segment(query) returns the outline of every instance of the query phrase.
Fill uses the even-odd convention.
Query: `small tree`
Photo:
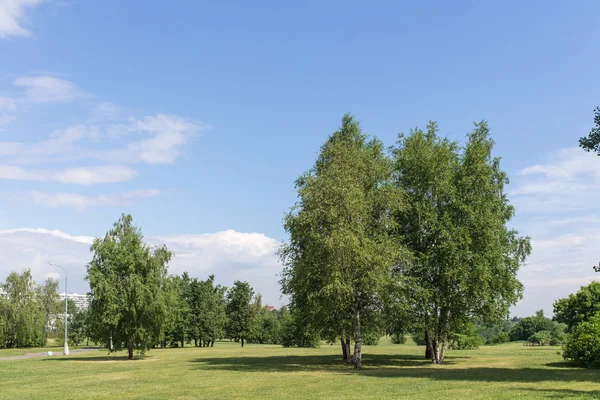
[[[231,338],[240,339],[242,348],[246,339],[252,335],[255,316],[250,306],[254,292],[247,282],[235,281],[233,286],[227,293],[227,305],[226,307],[228,332]]]
[[[131,215],[122,215],[111,230],[102,238],[95,239],[91,249],[95,255],[87,268],[87,278],[91,291],[90,316],[92,339],[100,343],[105,343],[111,352],[127,349],[129,360],[133,359],[135,349],[142,355],[154,345],[159,342],[166,316],[165,283],[167,276],[167,265],[173,254],[164,246],[153,248],[144,243],[142,231],[134,225]]]
[[[528,340],[530,343],[543,346],[545,345],[549,345],[551,341],[551,335],[549,331],[539,331],[529,337]]]
[[[581,366],[589,368],[600,368],[600,312],[587,321],[576,326],[571,334],[567,336],[563,349],[563,357],[567,360],[572,360]]]
[[[58,280],[47,279],[43,285],[38,287],[37,293],[38,303],[41,310],[42,321],[41,342],[40,344],[43,348],[46,344],[48,331],[51,319],[56,318],[57,313],[60,312],[58,289]]]

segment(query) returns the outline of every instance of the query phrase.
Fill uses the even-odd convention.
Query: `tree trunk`
[[[432,352],[430,344],[429,332],[426,328],[425,333],[425,345],[426,349],[425,354],[425,358],[429,360],[432,360]]]
[[[429,347],[431,356],[431,361],[436,364],[440,363],[439,362],[438,355],[438,341],[437,334],[433,335],[433,337],[432,338],[431,330],[427,329],[426,333],[426,337],[428,340],[427,346]]]
[[[214,347],[214,340],[212,340],[210,346],[210,347]]]
[[[442,346],[439,358],[439,364],[443,364],[444,360],[446,347],[447,343],[448,333],[450,325],[450,320],[451,312],[452,311],[448,310],[445,316],[444,326],[443,331]]]
[[[196,338],[194,340],[194,346],[197,347],[198,347],[198,342]]]
[[[360,369],[362,365],[362,353],[361,349],[362,345],[362,329],[360,319],[360,312],[356,306],[355,319],[356,326],[355,339],[355,344],[353,357],[354,367],[356,369]]]
[[[343,361],[346,362],[348,361],[348,353],[346,345],[343,337],[340,338],[340,339],[342,350],[343,357]]]
[[[184,345],[184,339],[181,339],[181,346],[183,349]]]
[[[244,347],[244,339],[242,336],[241,341],[241,347]]]
[[[133,343],[129,342],[131,343],[128,343],[128,360],[133,360],[134,354]]]

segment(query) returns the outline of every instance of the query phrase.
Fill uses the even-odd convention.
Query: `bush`
[[[510,341],[509,334],[506,332],[498,332],[496,335],[491,338],[488,342],[490,344],[495,344],[506,343]]]
[[[571,360],[581,366],[589,368],[600,368],[600,312],[586,322],[582,322],[574,328],[571,334],[566,336],[563,348],[563,357],[567,360]]]
[[[547,331],[539,331],[529,337],[528,340],[531,343],[539,345],[549,345],[551,341],[551,333]]]
[[[406,342],[406,336],[403,334],[405,333],[395,333],[391,335],[391,342],[394,344],[405,344]]]
[[[411,336],[416,345],[421,346],[426,346],[427,344],[425,338],[425,334],[424,330],[419,330],[412,333]]]
[[[369,346],[377,346],[382,335],[378,330],[376,330],[372,332],[366,332],[364,333],[362,338],[363,340],[363,344]]]
[[[468,350],[477,349],[482,343],[482,338],[477,334],[472,335],[462,334],[452,334],[452,339],[451,337],[449,348],[455,350]]]

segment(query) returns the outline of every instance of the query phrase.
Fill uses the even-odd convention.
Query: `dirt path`
[[[47,352],[41,352],[39,353],[31,353],[20,356],[0,357],[0,361],[12,360],[23,359],[38,357],[42,357],[47,356]],[[73,354],[92,351],[99,350],[95,348],[87,348],[85,349],[81,349],[71,350],[69,354]],[[61,352],[56,354],[58,357],[58,355],[62,356],[62,350]]]

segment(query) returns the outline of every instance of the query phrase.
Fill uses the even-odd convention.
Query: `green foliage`
[[[528,342],[538,345],[548,345],[551,343],[552,337],[550,332],[548,331],[540,331],[533,334],[528,338]]]
[[[135,349],[142,354],[160,341],[167,315],[167,265],[173,255],[165,246],[151,247],[144,243],[141,230],[134,226],[131,215],[122,215],[111,230],[102,238],[96,238],[90,250],[95,254],[87,269],[91,292],[90,315],[90,332],[93,340],[106,345],[110,351],[117,351],[128,348],[128,355],[131,360]]]
[[[50,321],[55,318],[55,313],[57,309],[57,282],[49,279],[41,287],[34,282],[30,270],[23,270],[20,274],[15,272],[9,273],[4,284],[0,284],[0,288],[6,293],[0,296],[0,347],[23,347],[44,346]]]
[[[320,346],[320,339],[318,331],[314,329],[302,319],[297,311],[288,311],[287,307],[282,307],[279,313],[281,324],[281,336],[280,340],[283,347],[315,348]]]
[[[529,239],[519,237],[516,231],[508,229],[507,225],[515,211],[509,203],[504,188],[508,181],[506,174],[500,169],[500,160],[491,156],[493,145],[486,122],[477,123],[464,147],[438,135],[437,123],[431,122],[425,132],[419,129],[412,131],[406,136],[400,134],[398,144],[394,151],[396,185],[407,197],[409,208],[396,214],[397,235],[414,254],[414,258],[397,269],[398,279],[404,283],[400,288],[405,292],[398,297],[412,300],[411,311],[417,327],[429,331],[433,349],[433,362],[442,363],[444,358],[443,348],[449,334],[466,320],[475,317],[485,320],[502,320],[508,313],[508,309],[522,296],[522,285],[517,279],[517,271],[531,251]]]
[[[393,333],[391,336],[391,342],[394,344],[405,344],[407,339],[404,333]]]
[[[498,333],[489,339],[487,343],[490,344],[497,344],[508,343],[510,340],[509,334],[506,332],[498,332]]]
[[[586,151],[590,151],[600,154],[600,107],[597,107],[594,111],[594,126],[587,137],[583,137],[579,139],[579,145]]]
[[[87,310],[80,310],[76,305],[73,299],[68,298],[68,342],[69,346],[77,346],[84,342],[87,337],[88,330],[87,327]],[[64,300],[59,302],[60,310],[55,319],[52,332],[55,339],[55,343],[60,347],[64,346]]]
[[[425,333],[423,329],[419,330],[416,330],[411,333],[411,337],[415,344],[419,346],[426,346],[427,344],[425,337]]]
[[[568,360],[572,360],[581,366],[589,368],[600,368],[600,312],[587,321],[582,322],[574,327],[571,334],[567,335],[564,343],[563,352],[563,357]]]
[[[516,324],[513,327],[509,333],[510,339],[512,341],[528,341],[531,336],[540,331],[546,331],[550,333],[551,337],[555,338],[559,338],[562,334],[564,330],[564,326],[540,315],[523,318]]]
[[[190,292],[191,328],[188,336],[196,342],[205,346],[212,345],[216,339],[222,338],[225,334],[225,328],[227,321],[225,293],[227,288],[214,284],[214,275],[210,275],[207,280],[201,281],[195,278],[190,281]],[[231,306],[235,307],[239,306],[236,302],[241,300],[241,295],[240,288],[236,288],[236,297]],[[251,292],[248,297],[251,298]],[[233,336],[237,338],[242,336]]]
[[[483,344],[483,338],[479,335],[478,331],[478,327],[475,323],[469,322],[464,324],[458,332],[451,332],[449,336],[449,348],[456,350],[469,350],[476,349]]]
[[[397,260],[399,247],[388,233],[393,224],[390,211],[395,208],[399,198],[389,184],[390,164],[385,156],[383,143],[376,139],[370,140],[363,134],[357,121],[351,115],[345,115],[340,128],[325,143],[313,168],[296,181],[299,201],[285,218],[285,229],[290,235],[290,242],[282,247],[280,254],[283,264],[282,291],[289,296],[292,307],[300,312],[312,326],[322,331],[324,337],[333,342],[340,338],[353,338],[355,342],[355,367],[360,369],[363,328],[372,323],[393,263]]]
[[[240,340],[243,348],[245,340],[251,337],[255,329],[256,314],[252,308],[250,303],[253,297],[254,291],[247,282],[235,281],[233,287],[227,291],[227,303],[226,307],[227,323],[227,335],[231,338]]]
[[[587,321],[597,313],[600,312],[600,282],[593,282],[588,285],[582,287],[577,293],[569,295],[567,298],[557,300],[554,304],[554,320],[563,323],[567,325],[567,332],[571,332],[576,326],[582,322]]]

